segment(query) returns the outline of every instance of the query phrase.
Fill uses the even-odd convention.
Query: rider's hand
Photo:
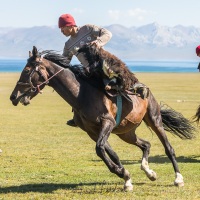
[[[113,88],[109,85],[106,85],[105,88],[105,90],[111,90]]]
[[[93,40],[95,41],[90,42],[90,45],[96,47],[100,47],[97,40]]]

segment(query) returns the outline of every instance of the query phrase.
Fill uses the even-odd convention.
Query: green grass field
[[[172,165],[166,156],[162,145],[155,134],[149,131],[143,122],[137,132],[138,136],[149,141],[152,146],[149,161],[150,167],[157,173],[158,179],[152,183],[140,169],[142,152],[136,147],[125,143],[115,135],[111,135],[109,141],[113,148],[119,156],[123,164],[129,171],[132,177],[134,188],[132,192],[124,192],[123,187],[124,181],[111,173],[100,159],[96,156],[95,149],[95,143],[83,131],[78,128],[73,128],[66,125],[66,121],[72,117],[71,107],[50,87],[46,87],[43,94],[34,98],[29,106],[22,106],[21,104],[16,107],[11,104],[9,97],[19,77],[19,73],[0,73],[0,148],[3,151],[0,155],[0,200],[19,200],[44,200],[81,199],[94,200],[117,199],[130,200],[136,199],[143,200],[177,199],[186,200],[200,199],[200,133],[197,132],[196,139],[190,140],[182,140],[167,133],[170,142],[175,150],[179,167],[184,178],[185,186],[181,188],[176,188],[173,184],[175,177]],[[183,74],[173,73],[168,74],[156,73],[139,73],[135,75],[151,89],[158,102],[164,102],[177,111],[182,113],[186,118],[191,119],[200,103],[200,73]]]

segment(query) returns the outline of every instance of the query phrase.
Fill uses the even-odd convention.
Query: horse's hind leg
[[[150,151],[150,148],[151,146],[149,142],[142,139],[138,137],[137,136],[134,131],[131,131],[124,134],[119,134],[118,136],[124,141],[130,144],[131,144],[135,145],[141,149],[143,153],[142,157],[142,161],[141,168],[145,173],[147,176],[151,181],[155,181],[156,179],[156,173],[152,170],[149,168],[148,159]]]
[[[163,145],[165,149],[165,152],[168,157],[171,161],[175,172],[175,178],[176,176],[174,183],[175,186],[184,186],[183,176],[181,174],[179,170],[177,162],[175,156],[175,152],[168,140],[163,127],[161,113],[160,115],[159,105],[154,101],[153,100],[149,106],[149,109],[146,115],[145,116],[144,120],[152,129],[157,135]]]

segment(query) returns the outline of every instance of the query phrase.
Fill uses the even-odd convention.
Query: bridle
[[[48,84],[50,79],[51,79],[61,72],[62,70],[63,72],[64,68],[62,68],[50,77],[49,76],[49,79],[47,75],[46,77],[41,69],[41,66],[39,65],[35,67],[30,74],[28,80],[29,81],[25,83],[23,82],[18,81],[17,84],[18,85],[25,85],[30,87],[28,91],[30,93],[42,93],[40,88],[42,85],[46,85]],[[32,81],[32,77],[35,72],[36,72],[45,80],[40,84],[39,84],[36,86],[33,85]]]

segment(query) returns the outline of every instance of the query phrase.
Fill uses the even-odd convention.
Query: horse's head
[[[33,47],[32,54],[30,51],[29,54],[29,58],[21,74],[20,78],[15,87],[10,97],[10,101],[11,100],[13,105],[17,106],[20,101],[23,105],[27,105],[31,102],[29,101],[40,92],[40,90],[44,88],[48,78],[48,74],[44,65],[45,59],[41,58],[41,57],[38,52],[36,47]]]

